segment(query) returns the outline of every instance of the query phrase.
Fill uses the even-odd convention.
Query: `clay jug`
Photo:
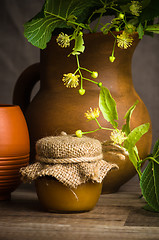
[[[97,128],[96,121],[87,122],[84,113],[91,108],[98,107],[99,89],[95,84],[85,81],[83,86],[86,92],[83,96],[79,95],[78,89],[74,89],[66,88],[62,81],[63,74],[68,73],[73,73],[77,68],[75,56],[67,56],[71,52],[71,48],[64,49],[58,46],[56,42],[56,38],[53,36],[46,49],[41,51],[40,62],[29,67],[22,73],[17,82],[14,91],[13,102],[20,105],[25,114],[29,129],[31,141],[31,162],[34,161],[35,151],[35,143],[39,138],[51,135],[57,135],[64,131],[68,134],[73,134],[78,129],[85,131],[92,130]],[[109,62],[109,57],[112,51],[114,42],[114,38],[111,34],[105,35],[101,33],[85,34],[84,39],[86,48],[84,54],[80,55],[81,66],[89,69],[93,71],[98,71],[99,74],[98,81],[103,83],[103,85],[109,89],[113,97],[116,101],[119,118],[118,123],[120,129],[125,122],[124,117],[126,112],[135,102],[138,98],[139,103],[133,113],[131,121],[131,128],[147,122],[151,122],[147,109],[143,102],[135,90],[132,82],[131,63],[133,53],[139,41],[137,33],[133,35],[134,39],[132,46],[126,50],[116,47],[115,52],[116,59],[114,63]],[[112,192],[117,190],[120,186],[131,178],[136,172],[128,158],[124,161],[119,161],[119,170],[111,173],[107,176],[106,183],[103,188],[103,192]],[[151,127],[149,131],[138,144],[139,152],[141,158],[145,157],[150,151],[152,139]],[[98,131],[89,136],[94,137],[101,141],[109,140],[110,132]],[[40,90],[30,103],[30,98],[32,87],[40,78]],[[103,118],[101,113],[99,120],[102,126],[109,127],[110,125]],[[89,75],[85,74],[85,77],[90,77]],[[105,159],[109,162],[109,157]]]
[[[11,192],[15,190],[20,183],[20,176],[19,172],[20,168],[26,166],[29,162],[30,144],[29,139],[29,135],[27,125],[23,114],[19,106],[7,105],[0,105],[0,200],[7,200],[11,198]]]

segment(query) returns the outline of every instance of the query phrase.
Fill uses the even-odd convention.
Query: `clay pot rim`
[[[18,105],[10,104],[0,104],[0,108],[7,108],[12,107],[10,108],[17,107],[15,108],[19,107],[18,108],[20,107]]]
[[[106,33],[108,34],[103,34],[103,32],[99,31],[100,32],[96,32],[90,33],[92,32],[84,33],[83,36],[88,35],[96,35],[94,34],[98,35],[102,35],[106,36],[109,35],[107,36],[111,35],[111,37],[113,32],[114,35],[118,35],[122,33],[123,33],[124,30],[119,30],[121,31],[116,32],[118,31],[113,31]],[[138,32],[136,31],[132,33],[130,35],[134,36],[132,35],[138,35]]]
[[[88,36],[91,35],[89,36],[98,35],[109,36],[113,36],[112,33],[115,35],[121,35],[119,34],[123,33],[124,30],[122,30],[118,31],[118,32],[114,30],[114,31],[109,32],[106,34],[102,34],[104,33],[100,31],[96,32],[85,32],[84,31],[83,36]],[[130,34],[132,36],[138,36],[138,32],[136,31]],[[53,35],[52,38],[57,38],[58,35]],[[43,51],[42,49],[41,51]]]

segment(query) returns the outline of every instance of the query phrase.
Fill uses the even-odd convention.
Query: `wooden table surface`
[[[140,199],[140,190],[138,182],[135,178],[123,186],[121,188],[117,193],[104,195],[101,196],[95,208],[91,211],[86,213],[72,214],[60,214],[44,212],[40,205],[33,187],[24,187],[22,184],[16,191],[12,193],[12,201],[0,201],[0,240],[49,240],[64,239],[62,240],[73,239],[77,240],[84,239],[98,239],[96,240],[105,239],[114,239],[127,240],[131,239],[135,240],[146,239],[159,239],[159,213],[154,213],[146,211],[142,208],[145,204],[144,199]]]

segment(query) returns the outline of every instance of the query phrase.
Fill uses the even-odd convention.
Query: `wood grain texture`
[[[35,192],[33,189],[26,189],[21,187],[12,194],[12,200],[8,201],[0,202],[0,240],[27,240],[31,239],[32,240],[73,239],[98,239],[96,240],[105,239],[110,239],[117,240],[115,239],[127,240],[131,239],[135,240],[144,239],[142,240],[151,239],[159,239],[159,214],[145,211],[142,207],[145,205],[144,199],[140,199],[140,190],[138,184],[139,183],[135,180],[131,181],[121,188],[119,192],[113,194],[101,195],[101,196],[95,208],[90,212],[74,214],[61,214],[44,212],[40,205]]]

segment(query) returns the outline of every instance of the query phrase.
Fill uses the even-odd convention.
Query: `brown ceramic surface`
[[[73,134],[78,129],[85,131],[92,130],[97,128],[96,121],[87,122],[84,113],[91,107],[98,107],[99,88],[95,85],[85,80],[84,85],[86,92],[82,97],[78,92],[78,89],[70,89],[66,88],[61,80],[64,73],[74,72],[77,68],[74,56],[67,57],[72,48],[62,49],[57,45],[55,36],[53,37],[46,49],[41,51],[41,55],[40,64],[33,65],[24,71],[17,82],[14,93],[14,103],[19,104],[25,113],[30,133],[31,141],[31,161],[35,160],[35,143],[39,138],[51,135],[57,135],[64,131],[69,134]],[[139,103],[132,115],[130,126],[132,129],[144,123],[151,121],[146,107],[134,88],[132,80],[131,67],[131,62],[134,51],[139,41],[137,33],[133,36],[134,40],[132,47],[125,50],[116,47],[115,52],[116,59],[114,63],[109,62],[109,57],[113,49],[114,39],[111,35],[104,35],[100,33],[94,34],[86,34],[84,37],[86,48],[84,54],[80,55],[81,66],[99,72],[98,81],[103,83],[110,91],[117,104],[117,108],[119,115],[118,124],[120,129],[125,122],[124,117],[127,111],[138,99]],[[104,182],[103,192],[115,192],[121,185],[133,177],[136,172],[128,158],[124,161],[119,163],[119,170],[115,172],[110,172],[106,180],[109,186]],[[152,140],[151,126],[149,132],[143,136],[137,145],[140,157],[143,158],[150,152]],[[89,136],[94,137],[102,141],[109,140],[110,132],[98,131]],[[32,86],[40,79],[40,90],[29,105]],[[99,121],[103,127],[111,127],[100,114]],[[85,74],[85,77],[90,77],[90,75]],[[106,158],[107,162],[110,159]],[[115,160],[111,159],[112,163]]]

